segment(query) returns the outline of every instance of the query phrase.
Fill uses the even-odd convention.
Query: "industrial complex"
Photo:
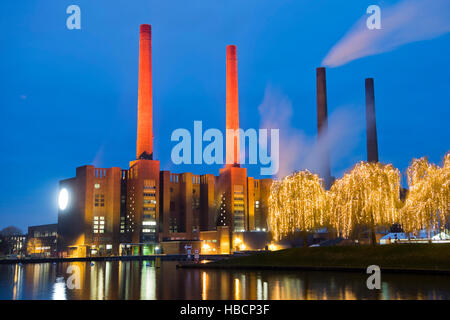
[[[173,173],[160,167],[160,162],[154,157],[153,140],[152,57],[152,37],[150,25],[143,23],[140,27],[138,103],[136,158],[129,162],[129,168],[99,168],[89,165],[77,167],[75,177],[59,181],[59,207],[57,228],[57,242],[45,255],[68,257],[81,257],[103,255],[145,255],[158,253],[177,254],[195,251],[202,254],[227,254],[237,251],[269,249],[270,245],[270,228],[267,224],[268,202],[272,178],[256,179],[247,175],[247,169],[240,165],[239,109],[237,48],[234,44],[226,46],[226,130],[234,133],[226,148],[227,163],[220,169],[218,176],[212,173],[199,175],[190,172]],[[378,161],[373,78],[366,80],[366,108],[368,161]],[[318,139],[327,129],[327,101],[325,68],[317,68],[317,103]],[[329,153],[325,152],[320,172],[325,188],[329,189],[335,179],[331,176]]]
[[[171,173],[160,168],[160,163],[153,155],[153,128],[151,26],[146,24],[140,26],[138,113],[136,159],[130,161],[129,168],[97,168],[91,165],[77,167],[75,177],[60,181],[60,202],[58,218],[58,252],[68,256],[86,256],[100,254],[129,254],[176,253],[185,252],[185,246],[207,253],[228,253],[235,250],[262,249],[266,246],[267,224],[267,202],[272,180],[248,177],[246,168],[239,165],[239,137],[235,136],[232,147],[225,150],[234,163],[226,164],[220,171],[218,176],[212,174],[196,175],[192,173]],[[237,47],[230,44],[227,48],[226,67],[226,129],[239,130]]]

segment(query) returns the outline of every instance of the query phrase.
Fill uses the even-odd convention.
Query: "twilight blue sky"
[[[243,128],[258,128],[261,120],[258,110],[269,87],[293,105],[289,128],[312,141],[316,134],[315,70],[328,52],[372,4],[387,6],[397,1],[333,0],[281,0],[99,1],[86,0],[18,1],[8,0],[1,3],[0,12],[0,56],[1,156],[2,180],[0,191],[0,228],[13,224],[25,230],[28,225],[55,223],[57,219],[57,192],[58,180],[75,176],[75,167],[88,164],[104,167],[117,166],[126,168],[135,155],[139,23],[152,23],[155,154],[163,169],[177,172],[218,173],[218,166],[177,166],[171,163],[170,152],[174,144],[169,138],[175,128],[193,129],[193,120],[202,120],[204,128],[225,128],[225,48],[227,44],[237,44],[239,65],[240,121]],[[364,120],[364,77],[374,77],[380,160],[404,171],[412,157],[428,156],[432,162],[439,162],[449,147],[450,35],[446,34],[433,39],[404,45],[393,51],[360,59],[340,67],[327,69],[328,105],[330,115],[344,108],[351,111],[351,119]],[[349,137],[354,142],[336,151],[341,152],[333,163],[333,174],[339,176],[356,162],[366,158],[364,124]],[[75,3],[81,7],[81,30],[67,30],[66,25],[66,7]],[[291,157],[295,165],[296,152],[281,149],[281,157]],[[249,167],[249,173],[258,177],[259,167]]]

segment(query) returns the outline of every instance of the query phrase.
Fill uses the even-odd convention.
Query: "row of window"
[[[94,216],[93,221],[93,233],[99,234],[97,233],[103,234],[105,231],[105,217],[103,216]]]
[[[96,207],[104,207],[105,202],[104,195],[105,194],[95,194],[94,205]]]

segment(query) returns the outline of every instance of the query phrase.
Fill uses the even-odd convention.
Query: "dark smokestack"
[[[151,51],[151,25],[145,24],[141,24],[140,29],[139,67],[138,100],[138,114],[137,137],[137,146],[136,155],[137,159],[153,159],[153,137],[152,126],[153,122],[152,115],[152,74]]]
[[[367,147],[367,158],[368,162],[379,162],[378,153],[377,135],[376,122],[375,108],[374,85],[374,78],[366,78],[365,81],[366,108],[366,125]]]
[[[317,109],[318,131],[318,140],[322,139],[326,133],[328,129],[327,110],[327,104],[326,81],[326,73],[325,68],[321,67],[316,69],[317,89]],[[322,166],[320,172],[325,182],[326,189],[329,189],[331,185],[331,178],[330,159],[328,147],[325,143],[325,149],[323,153]]]

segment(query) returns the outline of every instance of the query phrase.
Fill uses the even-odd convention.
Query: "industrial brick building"
[[[259,238],[264,238],[267,231],[267,205],[272,179],[257,179],[247,176],[247,169],[239,166],[239,138],[235,137],[231,150],[226,149],[227,157],[234,160],[221,169],[218,176],[212,174],[196,175],[192,173],[173,173],[161,170],[159,161],[153,158],[153,125],[151,39],[151,25],[140,25],[138,108],[137,141],[136,159],[130,162],[129,169],[113,168],[96,168],[91,165],[77,167],[75,177],[60,181],[58,224],[58,251],[68,256],[77,256],[119,254],[151,254],[157,252],[177,253],[187,245],[193,248],[199,248],[206,253],[228,253],[232,250],[244,249],[242,239],[251,237],[252,231]],[[239,129],[237,58],[236,45],[227,46],[226,75],[226,129]],[[259,249],[265,245],[264,241],[248,242],[261,243],[247,248]]]

